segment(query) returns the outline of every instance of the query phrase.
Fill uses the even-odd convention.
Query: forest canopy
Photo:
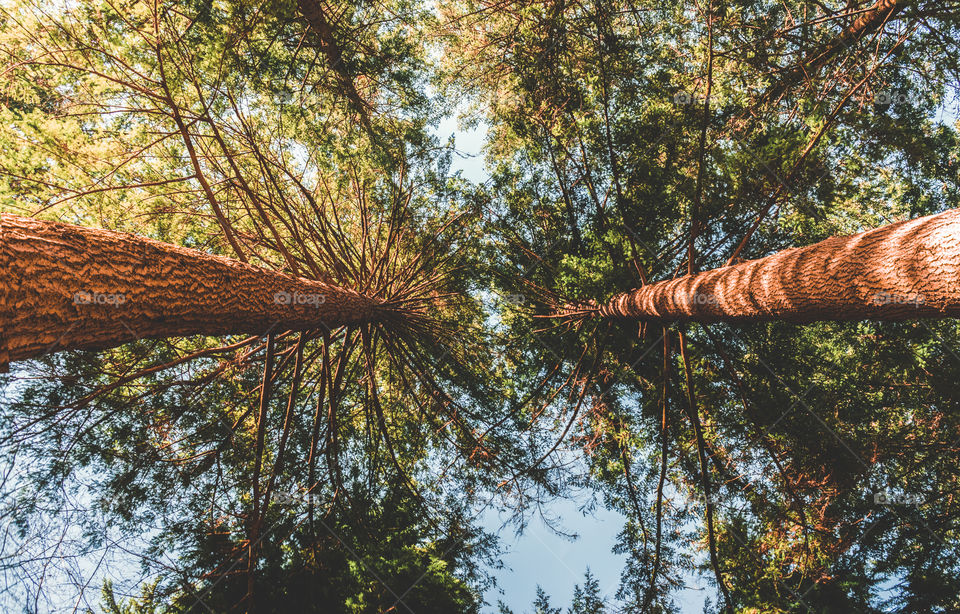
[[[705,612],[960,612],[960,106],[960,3],[928,0],[827,1],[761,0],[628,1],[188,0],[0,0],[0,367],[0,605],[10,612],[558,613],[569,596],[569,614],[682,612],[681,592],[694,576],[710,582]],[[562,500],[623,517],[613,552],[626,562],[608,595],[589,571],[567,596],[530,588],[535,601],[496,592],[506,542]],[[482,172],[464,173],[463,134],[482,134]],[[495,512],[510,519],[498,532],[485,519]]]

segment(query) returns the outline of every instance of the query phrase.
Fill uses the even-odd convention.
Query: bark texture
[[[922,317],[960,317],[960,208],[939,214],[892,224],[851,236],[831,238],[807,247],[786,250],[764,258],[648,285],[617,296],[598,309],[606,317],[707,322],[785,320],[798,322],[865,319],[894,320]]]
[[[352,290],[254,267],[234,260],[133,235],[5,214],[0,217],[0,369],[8,363],[66,349],[101,349],[144,338],[193,335],[258,334],[288,330],[303,330],[379,321],[392,316],[379,299],[365,297]]]

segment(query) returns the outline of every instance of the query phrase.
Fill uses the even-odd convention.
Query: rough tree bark
[[[315,329],[383,320],[391,317],[391,310],[380,301],[337,286],[254,267],[239,261],[128,234],[3,214],[0,218],[0,369],[8,363],[66,349],[104,349],[137,339],[173,336],[243,334]]]
[[[784,320],[798,322],[865,319],[894,320],[922,317],[960,317],[960,208],[943,213],[892,224],[851,236],[831,238],[810,246],[785,250],[764,258],[648,285],[616,296],[595,311],[607,317],[670,321],[674,320],[703,322]]]

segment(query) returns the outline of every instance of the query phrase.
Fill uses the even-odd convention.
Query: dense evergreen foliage
[[[929,1],[858,3],[750,0],[667,3],[648,1],[446,2],[306,0],[150,2],[7,0],[0,6],[0,211],[131,232],[375,295],[396,307],[397,318],[371,325],[241,337],[144,340],[108,350],[51,354],[0,373],[0,430],[3,606],[7,611],[202,612],[510,612],[490,595],[501,546],[481,521],[488,509],[512,512],[518,529],[554,499],[589,494],[627,518],[614,550],[627,558],[618,590],[606,596],[590,571],[568,596],[536,592],[535,613],[677,612],[677,595],[692,572],[708,575],[714,586],[710,612],[952,612],[960,610],[960,325],[955,321],[690,324],[615,320],[580,310],[633,287],[960,206],[960,135],[957,123],[960,5]],[[454,169],[457,143],[436,136],[440,121],[452,117],[485,130],[485,181],[474,184]]]

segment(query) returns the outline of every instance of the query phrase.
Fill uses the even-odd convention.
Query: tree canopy
[[[679,612],[678,595],[692,573],[708,576],[714,590],[706,609],[719,612],[950,612],[960,610],[960,324],[950,318],[696,322],[613,316],[600,307],[627,291],[960,207],[960,138],[956,89],[960,82],[960,5],[922,0],[864,2],[468,0],[426,4],[404,0],[112,1],[3,0],[0,11],[0,212],[132,234],[361,294],[390,306],[391,317],[341,325],[234,335],[149,336],[132,329],[120,347],[47,353],[0,374],[1,603],[10,611],[177,612],[473,612],[517,609],[492,597],[503,541],[482,522],[488,510],[508,511],[518,532],[557,499],[587,497],[626,518],[614,551],[626,558],[618,589],[606,596],[590,571],[568,596],[537,591],[529,612],[587,612]],[[484,182],[457,171],[458,143],[438,128],[453,118],[484,133]],[[78,287],[69,292],[118,292],[117,288]],[[924,296],[883,296],[900,305]]]

